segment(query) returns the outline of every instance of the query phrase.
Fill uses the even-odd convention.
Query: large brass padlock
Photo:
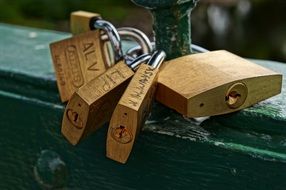
[[[282,75],[244,59],[229,52],[221,50],[222,51],[216,51],[189,55],[174,59],[167,62],[162,66],[159,74],[157,91],[156,96],[156,100],[184,115],[190,117],[199,117],[217,115],[229,113],[243,109],[277,94],[281,93]]]

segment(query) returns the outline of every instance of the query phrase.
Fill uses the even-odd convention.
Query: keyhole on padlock
[[[119,136],[117,137],[121,138],[122,138],[122,137],[126,130],[125,127],[120,125],[119,130],[120,128]]]
[[[79,117],[78,113],[76,113],[73,115],[74,117],[73,121],[76,123],[78,123],[78,119]]]
[[[117,141],[123,144],[129,143],[132,139],[132,135],[125,126],[121,125],[120,126],[112,129],[112,137]]]
[[[226,102],[227,100],[228,105],[234,105],[238,100],[241,96],[241,94],[240,94],[236,91],[231,91],[225,98]]]
[[[238,108],[243,105],[247,97],[248,91],[247,86],[243,83],[236,83],[232,85],[228,90],[225,97],[225,101],[229,108],[234,109]]]
[[[120,139],[126,137],[128,138],[129,135],[127,130],[125,126],[120,125],[116,130],[115,136]]]

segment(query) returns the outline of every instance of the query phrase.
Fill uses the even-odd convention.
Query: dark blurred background
[[[200,45],[210,50],[221,49],[226,49],[245,57],[268,59],[286,62],[286,0],[201,0],[193,11],[192,16],[192,35],[193,43]],[[129,0],[0,0],[0,22],[63,31],[69,31],[69,13],[76,10],[85,10],[99,13],[106,19],[112,22],[117,26],[131,26],[136,27],[144,31],[150,36],[152,36],[152,18],[148,11],[136,6]]]

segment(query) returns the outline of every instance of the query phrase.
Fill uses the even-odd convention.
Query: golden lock
[[[247,60],[226,51],[220,50],[211,52],[194,54],[185,56],[168,61],[161,68],[158,79],[158,85],[156,95],[156,100],[184,115],[190,117],[199,117],[224,114],[243,109],[277,94],[281,93],[282,75],[261,66],[255,64]]]
[[[119,101],[112,115],[108,131],[106,147],[106,154],[108,158],[112,159],[121,163],[125,163],[129,156],[133,146],[136,137],[150,112],[151,106],[153,100],[153,96],[155,92],[157,75],[159,72],[159,68],[165,57],[165,53],[161,51],[157,51],[151,57],[147,64],[141,64],[136,72],[133,77]]]
[[[123,61],[119,62],[110,68],[104,73],[98,77],[90,81],[86,84],[78,89],[73,95],[67,104],[62,123],[62,133],[71,144],[76,145],[80,140],[93,132],[104,124],[110,120],[113,111],[118,101],[123,93],[129,82],[134,74],[134,71]],[[134,60],[131,65],[140,63],[144,62],[150,57],[147,55],[143,55]]]
[[[50,45],[54,66],[56,73],[57,83],[61,98],[62,102],[68,101],[74,91],[80,87],[85,83],[95,77],[101,74],[105,71],[107,66],[105,64],[103,55],[101,52],[101,43],[100,38],[99,31],[92,31],[87,33],[81,34],[75,37],[53,43]]]
[[[67,101],[75,91],[89,81],[93,79],[101,74],[107,70],[108,66],[106,63],[106,58],[103,52],[103,43],[101,37],[100,30],[95,30],[76,35],[76,36],[50,44],[50,47],[54,66],[56,75],[58,88],[62,102]],[[113,25],[106,21],[99,19],[94,21],[95,24],[99,23],[98,27],[104,30],[107,30],[111,41],[112,46],[116,47],[117,51],[115,52],[117,56],[117,61],[122,56],[121,47],[118,47],[120,43],[120,38]]]

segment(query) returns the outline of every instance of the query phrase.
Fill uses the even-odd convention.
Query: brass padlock
[[[100,30],[95,30],[80,34],[68,39],[63,40],[50,44],[50,47],[53,61],[57,80],[57,84],[59,89],[60,95],[62,102],[67,101],[75,91],[89,81],[96,77],[105,72],[108,66],[105,62],[106,58],[102,50],[102,42],[101,37]],[[122,57],[122,53],[120,45],[120,39],[119,35],[116,30],[112,24],[106,21],[99,19],[95,20],[95,22],[100,29],[106,30],[108,35],[116,54],[116,61]]]
[[[189,55],[174,59],[166,62],[161,68],[158,79],[158,85],[156,95],[156,100],[184,115],[190,117],[199,117],[217,115],[229,113],[243,109],[277,94],[281,93],[282,75],[244,59],[229,52],[222,50]]]
[[[112,115],[111,120],[109,126],[106,145],[106,153],[107,157],[114,160],[122,163],[126,162],[129,156],[136,138],[142,126],[145,122],[148,115],[149,115],[156,87],[157,74],[159,73],[159,68],[161,64],[164,60],[166,55],[163,51],[155,51],[149,61],[145,64],[141,64],[137,70],[133,77],[119,101]]]
[[[125,61],[121,61],[110,68],[104,73],[98,77],[90,81],[75,92],[67,104],[63,118],[62,124],[62,128],[61,132],[71,144],[76,145],[80,140],[93,132],[104,124],[110,120],[113,111],[117,103],[134,74],[134,72],[131,68],[135,65],[141,64],[151,57],[148,55],[142,55],[137,58],[131,63],[125,63]]]

